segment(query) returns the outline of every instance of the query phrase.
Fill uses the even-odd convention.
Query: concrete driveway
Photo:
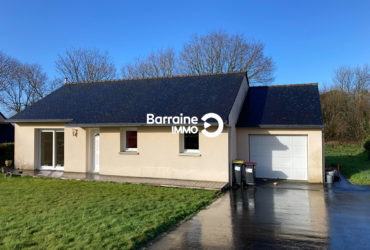
[[[251,248],[255,249],[278,248],[333,248],[370,249],[370,187],[361,187],[350,185],[345,180],[326,188],[321,185],[281,181],[275,186],[270,182],[261,183],[255,187],[240,190],[234,190],[227,192],[206,209],[200,212],[191,219],[167,234],[160,237],[147,248],[152,249],[238,249]]]

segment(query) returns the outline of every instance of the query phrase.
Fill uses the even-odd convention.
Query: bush
[[[3,166],[5,166],[5,160],[12,160],[14,164],[14,143],[3,143],[1,144],[0,145],[0,167]]]
[[[364,148],[365,150],[368,154],[368,158],[370,159],[370,139],[368,139],[364,144]]]

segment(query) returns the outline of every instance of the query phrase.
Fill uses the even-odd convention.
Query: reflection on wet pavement
[[[337,182],[334,187],[327,190],[327,205],[330,216],[330,223],[329,227],[330,231],[330,247],[333,249],[341,249],[345,248],[358,249],[370,249],[370,186],[357,186],[349,184],[343,177],[339,185]]]
[[[345,247],[370,248],[370,189],[353,190],[345,181],[332,187],[324,187],[319,184],[295,183],[282,181],[276,186],[271,183],[263,183],[255,187],[228,191],[210,206],[171,232],[155,241],[149,248],[154,249],[235,249],[252,248],[256,249],[277,248],[341,248]]]

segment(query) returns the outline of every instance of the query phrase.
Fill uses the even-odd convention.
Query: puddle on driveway
[[[285,182],[280,182],[277,186],[267,183],[245,189],[232,190],[226,193],[206,209],[200,212],[190,220],[156,241],[148,248],[155,249],[235,249],[252,248],[256,249],[277,248],[343,248],[347,247],[356,248],[370,248],[370,190],[353,191],[337,185],[327,188],[317,184]]]
[[[330,222],[329,226],[330,236],[330,248],[335,249],[341,249],[345,248],[349,249],[370,249],[370,186],[358,186],[349,184],[344,178],[340,183],[336,183],[332,188],[328,188],[326,192],[328,212],[330,215]]]

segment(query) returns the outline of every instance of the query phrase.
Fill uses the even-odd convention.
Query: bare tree
[[[27,81],[27,84],[32,91],[32,95],[31,100],[32,103],[38,100],[46,95],[50,90],[47,76],[42,70],[42,69],[41,65],[37,64],[24,64],[23,67],[23,73],[25,81]]]
[[[133,63],[129,63],[122,67],[122,74],[124,78],[137,78],[154,77],[171,76],[175,74],[176,66],[176,56],[174,50],[171,48],[164,49],[166,50],[161,49],[155,52],[152,52],[148,57],[144,58],[136,58]]]
[[[336,87],[348,93],[351,93],[357,95],[365,90],[370,91],[370,68],[366,63],[363,67],[359,66],[352,68],[348,66],[342,66],[337,69],[334,74],[333,81]]]
[[[190,41],[184,45],[178,57],[172,48],[151,53],[148,57],[143,58],[136,58],[134,62],[126,64],[122,69],[122,75],[126,78],[137,78],[152,77],[169,76],[179,74],[198,74],[231,72],[242,71],[247,71],[251,83],[268,83],[273,81],[274,64],[271,58],[264,55],[264,46],[261,42],[252,40],[246,40],[243,36],[238,34],[230,35],[221,31],[213,32],[203,36],[194,35]]]
[[[110,80],[115,78],[116,74],[116,69],[107,52],[103,53],[96,49],[67,49],[64,55],[59,55],[56,63],[56,67],[57,71],[62,79],[66,77],[71,82],[91,81],[95,81]]]
[[[180,54],[180,59],[181,71],[187,74],[193,74],[216,73],[242,71],[247,71],[251,83],[268,83],[273,81],[274,64],[271,58],[264,55],[264,46],[261,42],[252,40],[246,40],[242,35],[238,34],[230,35],[222,31],[212,32],[203,36],[194,35],[190,41],[184,45],[182,52]]]
[[[325,136],[326,140],[360,142],[370,134],[370,78],[368,65],[364,65],[363,67],[358,66],[353,68],[346,66],[342,66],[335,70],[333,80],[333,85],[331,89],[323,90],[321,94],[321,102],[325,127]]]
[[[0,75],[0,103],[4,105],[8,110],[18,112],[29,106],[43,97],[47,92],[47,78],[40,65],[36,64],[23,64],[12,58],[3,54],[0,54],[0,66],[1,70]]]
[[[5,54],[0,51],[0,81],[3,81],[7,76],[10,69],[11,62],[11,58]]]

